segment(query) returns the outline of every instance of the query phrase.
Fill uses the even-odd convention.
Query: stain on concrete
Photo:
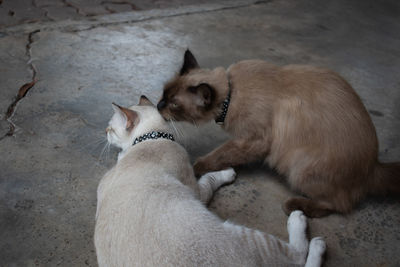
[[[20,200],[15,204],[14,208],[18,210],[27,210],[32,208],[34,203],[34,200],[28,199],[23,199],[25,200]]]

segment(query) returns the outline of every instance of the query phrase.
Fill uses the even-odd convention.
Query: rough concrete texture
[[[400,5],[396,0],[379,1],[281,1],[230,1],[160,10],[142,11],[93,17],[89,20],[36,23],[3,28],[0,34],[1,125],[0,158],[0,266],[97,266],[92,242],[97,185],[105,171],[115,163],[117,150],[103,150],[105,138],[104,129],[112,113],[111,102],[127,105],[136,103],[140,94],[147,94],[154,102],[160,97],[162,85],[179,69],[184,50],[189,46],[203,67],[226,66],[241,59],[260,58],[279,64],[296,63],[312,64],[331,68],[344,76],[361,96],[376,126],[380,144],[380,156],[383,161],[400,160],[400,109],[397,104],[400,99],[400,79],[397,73],[400,66]],[[325,218],[309,220],[309,236],[325,236],[328,248],[325,266],[400,266],[400,209],[398,197],[375,198],[364,200],[350,215],[332,215]],[[286,239],[286,217],[281,209],[282,202],[292,194],[283,179],[266,167],[256,164],[237,168],[238,178],[236,182],[219,190],[209,208],[226,219],[265,231]],[[228,138],[215,124],[209,124],[199,129],[183,123],[178,126],[177,136],[187,148],[193,159],[207,152]],[[6,113],[22,85],[35,79],[39,80],[17,104],[16,108],[6,122]],[[10,123],[16,126],[8,137]]]
[[[162,9],[197,4],[212,3],[212,0],[0,0],[0,28],[8,26],[17,25],[24,23],[32,23],[42,21],[56,21],[68,19],[79,20],[99,15],[133,11],[158,9]]]

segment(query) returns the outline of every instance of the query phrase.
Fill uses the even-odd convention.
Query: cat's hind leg
[[[289,217],[287,226],[289,235],[289,242],[283,241],[276,237],[275,236],[242,226],[227,222],[223,223],[223,227],[239,238],[239,243],[254,252],[254,258],[256,262],[263,266],[304,266],[306,260],[311,263],[305,267],[319,267],[322,261],[320,255],[322,255],[324,250],[319,249],[321,246],[321,240],[323,244],[325,244],[321,238],[315,238],[312,240],[310,245],[306,236],[307,222],[306,216],[300,211],[293,211]],[[310,252],[308,259],[307,254],[310,246]]]
[[[309,251],[305,267],[317,267],[321,266],[323,256],[326,250],[326,244],[322,237],[316,237],[311,240],[309,248]]]
[[[304,266],[306,259],[308,247],[308,241],[306,246],[305,244],[303,236],[305,236],[304,225],[296,221],[300,218],[296,216],[292,216],[291,220],[294,224],[291,223],[289,227],[289,234],[291,237],[291,243],[285,242],[274,236],[263,232],[245,227],[240,225],[236,225],[227,221],[223,224],[224,228],[231,232],[234,235],[239,238],[237,243],[241,244],[243,250],[250,250],[253,254],[253,258],[257,266]]]
[[[200,178],[198,182],[200,194],[200,199],[203,203],[207,204],[211,199],[213,195],[214,192],[220,187],[225,184],[233,182],[235,180],[236,174],[232,167],[221,171],[211,172],[205,174]]]

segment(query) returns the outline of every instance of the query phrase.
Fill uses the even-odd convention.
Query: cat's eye
[[[176,103],[170,103],[171,108],[178,108],[179,105]]]

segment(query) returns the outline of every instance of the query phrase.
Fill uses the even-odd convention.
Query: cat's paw
[[[296,211],[291,212],[287,223],[287,227],[289,235],[289,243],[299,252],[306,256],[309,248],[309,244],[306,235],[307,222],[307,218],[302,211],[298,210],[294,210]]]
[[[236,177],[236,173],[233,168],[229,168],[218,172],[221,182],[226,183],[230,183],[234,181]]]
[[[229,168],[224,170],[211,172],[206,173],[204,176],[212,177],[219,186],[225,184],[230,183],[234,181],[236,177],[236,173],[233,168]]]
[[[321,256],[325,253],[326,249],[326,244],[323,238],[321,237],[316,237],[312,239],[310,243],[309,248],[310,253],[314,253]]]
[[[287,227],[289,235],[292,233],[295,233],[304,232],[304,234],[307,227],[307,218],[302,211],[298,210],[294,210],[296,211],[291,212],[287,222]]]

